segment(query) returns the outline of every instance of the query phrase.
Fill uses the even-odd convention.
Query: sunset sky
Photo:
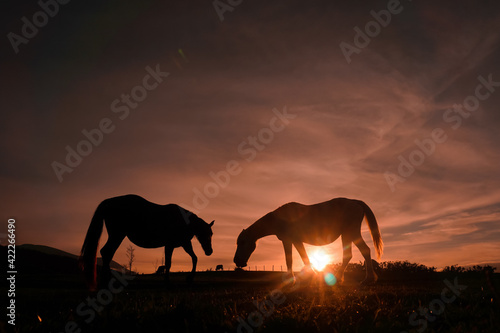
[[[312,204],[338,197],[361,199],[371,207],[377,217],[386,249],[382,260],[407,260],[433,266],[500,262],[500,2],[442,1],[244,1],[223,12],[215,10],[213,1],[148,1],[71,1],[46,20],[35,35],[13,46],[12,35],[22,36],[23,25],[42,9],[35,0],[21,6],[16,2],[2,11],[3,37],[0,55],[1,91],[0,142],[1,212],[5,231],[8,218],[16,218],[18,244],[43,244],[78,254],[96,206],[105,198],[133,193],[159,204],[175,203],[192,210],[207,222],[215,220],[212,256],[206,257],[195,238],[193,242],[200,271],[221,264],[231,269],[238,233],[267,213],[290,201]],[[248,265],[277,269],[286,263],[281,243],[273,236],[261,239]],[[67,148],[86,151],[84,132],[101,127],[108,130],[74,168],[66,163]],[[139,272],[152,273],[155,260],[161,261],[163,249],[137,249],[135,266]],[[239,170],[222,186],[207,185],[234,160]],[[190,269],[190,257],[178,248],[174,253],[172,271]],[[326,249],[337,262],[342,257],[339,240]],[[113,260],[126,263],[126,239]],[[373,245],[365,222],[363,234],[374,254]],[[294,266],[299,269],[303,264],[294,249]],[[54,166],[64,165],[73,172],[55,172]],[[214,190],[204,201],[199,195],[208,189]],[[352,263],[362,260],[356,248]]]

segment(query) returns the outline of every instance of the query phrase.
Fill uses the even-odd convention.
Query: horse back
[[[104,218],[108,232],[124,233],[132,242],[141,247],[160,247],[169,244],[173,244],[180,247],[180,243],[192,238],[193,236],[186,222],[188,212],[184,210],[179,206],[175,204],[160,205],[151,202],[137,195],[125,195],[107,199],[102,202],[105,210]]]
[[[357,200],[342,198],[336,198],[331,200],[316,204],[310,205],[306,205],[294,202],[286,204],[271,213],[274,219],[280,224],[284,234],[289,234],[291,238],[301,239],[306,242],[311,244],[320,245],[328,244],[336,239],[344,232],[351,232],[352,230],[359,229],[364,216],[363,208],[359,204]]]

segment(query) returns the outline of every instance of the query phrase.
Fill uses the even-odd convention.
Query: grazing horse
[[[108,233],[108,240],[101,250],[103,265],[103,281],[110,278],[110,263],[117,249],[125,237],[137,246],[145,248],[152,248],[165,247],[166,280],[171,266],[171,259],[174,248],[181,247],[191,256],[193,265],[192,270],[188,278],[188,282],[192,281],[196,270],[197,258],[192,247],[191,240],[195,235],[207,256],[211,255],[213,251],[211,244],[213,220],[209,225],[194,214],[174,204],[160,205],[152,203],[137,195],[125,195],[104,200],[97,207],[92,219],[82,247],[79,261],[90,289],[96,289],[96,261],[97,249],[104,223]]]
[[[343,282],[345,269],[352,257],[352,242],[356,245],[365,259],[366,271],[366,278],[362,283],[374,283],[377,278],[374,272],[369,248],[361,236],[361,224],[365,216],[374,244],[379,259],[383,250],[383,244],[376,219],[370,208],[362,201],[343,198],[336,198],[329,201],[312,205],[305,205],[293,202],[284,205],[262,217],[246,229],[241,232],[237,240],[237,248],[234,258],[234,263],[239,267],[245,267],[250,256],[255,249],[257,240],[267,235],[276,235],[283,243],[288,273],[292,274],[292,244],[296,248],[306,266],[310,266],[310,261],[304,247],[303,243],[320,246],[330,244],[342,235],[343,257],[343,262],[337,274],[337,280],[341,283]]]

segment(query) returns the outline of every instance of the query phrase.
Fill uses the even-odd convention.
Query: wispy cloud
[[[2,213],[16,215],[28,231],[19,235],[19,241],[55,246],[74,253],[78,251],[96,205],[107,197],[135,192],[157,203],[192,203],[195,188],[201,188],[211,180],[209,173],[223,170],[229,160],[241,161],[243,169],[199,214],[207,220],[215,219],[214,258],[200,258],[200,268],[231,263],[238,233],[261,216],[291,200],[310,204],[341,196],[363,199],[375,210],[387,248],[384,259],[412,260],[440,266],[445,264],[499,261],[497,244],[500,194],[498,135],[500,91],[494,93],[455,131],[443,119],[444,111],[474,92],[479,74],[500,81],[498,4],[491,2],[481,6],[468,2],[442,4],[411,2],[348,65],[338,45],[342,41],[352,41],[355,26],[361,26],[371,19],[370,10],[381,10],[386,3],[375,4],[290,1],[286,4],[244,3],[228,19],[221,23],[208,2],[193,6],[180,4],[128,5],[112,13],[90,4],[84,11],[67,6],[60,19],[17,57],[7,55],[1,66],[9,91],[1,91],[3,104],[1,140]],[[66,145],[75,146],[82,138],[81,130],[95,127],[103,117],[114,117],[116,128],[60,185],[50,166],[52,160],[64,160]],[[145,66],[158,64],[172,75],[121,122],[110,110],[111,102],[138,84],[144,75]],[[397,172],[399,155],[406,157],[436,128],[443,128],[448,138],[392,193],[384,177],[384,171]],[[239,144],[268,124],[273,109],[285,106],[297,117],[248,163],[238,151]],[[278,239],[262,239],[250,265],[284,265],[284,257]],[[152,270],[151,262],[162,253],[158,250],[137,250],[141,270]],[[188,268],[190,259],[175,253],[174,267]],[[117,254],[118,261],[125,261],[124,252]]]

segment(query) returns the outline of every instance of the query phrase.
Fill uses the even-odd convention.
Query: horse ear
[[[209,225],[211,228],[214,224],[215,220],[213,220]]]

